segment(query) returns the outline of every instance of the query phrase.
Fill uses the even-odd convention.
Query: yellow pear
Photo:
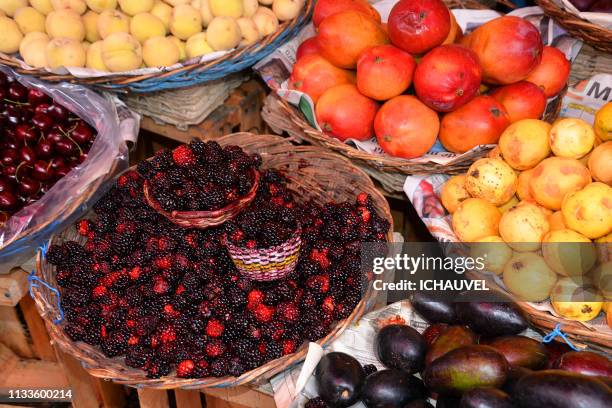
[[[240,44],[244,46],[250,45],[258,41],[261,37],[258,29],[254,21],[251,18],[243,17],[236,20],[240,28],[241,33],[242,37]]]
[[[165,37],[166,29],[162,21],[150,13],[140,13],[133,17],[130,24],[130,33],[139,41],[143,43],[150,38],[160,36]]]
[[[149,67],[168,67],[178,63],[180,56],[180,50],[172,40],[162,36],[152,37],[146,40],[143,46],[143,57],[145,64]]]
[[[53,69],[61,67],[84,67],[86,62],[86,54],[81,42],[71,38],[54,38],[46,45],[45,55],[48,66]]]
[[[280,21],[287,21],[292,19],[298,16],[302,10],[304,5],[304,0],[274,0],[272,7],[272,9],[275,14]]]
[[[4,12],[5,15],[12,17],[17,9],[28,6],[28,0],[0,0],[0,11]]]
[[[243,15],[243,4],[242,0],[209,0],[210,9],[214,17],[229,17],[238,18]]]
[[[216,51],[223,50],[229,50],[238,46],[242,38],[240,28],[235,18],[229,17],[215,17],[208,26],[206,34],[206,39],[209,45]]]
[[[190,37],[202,31],[202,21],[200,12],[190,5],[180,5],[174,8],[172,18],[170,24],[170,30],[172,34],[182,40],[186,40]]]
[[[169,5],[161,1],[157,1],[151,11],[152,16],[153,15],[162,21],[165,27],[166,31],[169,31],[170,21],[172,16],[173,8]]]
[[[82,42],[82,45],[87,55],[87,53],[91,45],[91,43],[87,41],[83,41],[85,42]]]
[[[279,24],[278,19],[272,10],[266,7],[259,7],[256,12],[252,18],[257,26],[260,33],[262,37],[269,35],[277,31]]]
[[[165,2],[173,6],[174,7],[181,5],[188,4],[190,4],[191,0],[162,0]]]
[[[99,17],[99,14],[94,11],[88,10],[82,17],[85,28],[86,35],[85,36],[86,40],[92,43],[100,40],[101,38],[98,32],[97,25]]]
[[[86,0],[86,3],[89,8],[97,13],[101,13],[106,10],[113,10],[117,8],[117,0]]]
[[[54,10],[53,6],[50,0],[30,0],[29,2],[31,6],[40,12],[45,15],[47,15]]]
[[[179,51],[179,60],[181,61],[185,59],[187,55],[186,50],[186,46],[185,42],[176,37],[172,36],[168,36],[167,38],[171,41],[178,47]]]
[[[155,0],[118,0],[121,10],[126,14],[130,16],[134,16],[137,14],[145,12],[150,12],[154,6]]]
[[[104,39],[102,46],[102,60],[110,72],[118,72],[134,70],[140,67],[143,61],[142,56],[142,49],[140,44],[134,37],[127,33],[113,33]]]
[[[259,6],[258,0],[243,0],[243,17],[252,17],[255,13],[257,10]]]
[[[19,49],[20,43],[23,39],[23,35],[20,30],[16,22],[10,18],[5,16],[0,16],[0,32],[3,34],[0,37],[0,52],[9,54],[17,52]]]
[[[13,18],[19,27],[22,33],[25,34],[32,32],[45,32],[45,15],[44,15],[32,7],[24,7],[17,10],[16,11]]]
[[[272,5],[274,0],[259,0],[259,2],[261,5],[268,6]]]
[[[214,51],[206,41],[206,33],[202,32],[195,35],[189,38],[186,44],[186,54],[188,59],[194,58],[214,52]]]
[[[56,10],[52,12],[47,16],[45,25],[46,31],[51,38],[69,38],[78,41],[79,43],[83,41],[85,37],[85,27],[80,15],[71,9],[62,9],[60,10]]]
[[[86,67],[92,69],[100,71],[108,71],[108,69],[104,63],[102,57],[102,47],[103,41],[97,41],[90,45],[89,49],[87,50],[86,63]]]
[[[99,35],[103,39],[114,33],[129,33],[130,25],[129,17],[120,11],[116,10],[105,10],[99,16],[97,26]]]
[[[45,55],[47,45],[50,40],[48,36],[44,33],[38,32],[31,32],[25,36],[20,45],[19,52],[25,63],[32,67],[39,68],[46,67],[47,63]]]
[[[84,0],[51,0],[51,5],[52,3],[54,9],[57,10],[70,9],[74,11],[80,15],[85,13],[87,9],[87,5]]]

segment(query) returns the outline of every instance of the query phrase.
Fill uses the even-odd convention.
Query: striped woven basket
[[[9,66],[19,73],[35,76],[50,82],[66,82],[77,83],[113,91],[144,93],[187,87],[223,78],[231,74],[248,69],[267,56],[287,41],[292,38],[309,22],[315,5],[315,0],[306,0],[304,9],[297,17],[281,24],[277,31],[265,37],[254,44],[236,49],[212,61],[192,63],[181,67],[164,71],[140,75],[131,75],[119,74],[101,77],[77,77],[70,74],[56,74],[43,68],[33,69],[23,69],[23,61],[15,57],[0,54],[0,64]]]
[[[296,267],[299,257],[301,245],[301,232],[299,228],[290,239],[280,245],[268,248],[260,249],[250,249],[236,246],[230,243],[226,240],[225,245],[234,264],[241,274],[252,280],[261,281],[272,281],[282,279],[291,273]]]
[[[263,168],[275,168],[288,177],[288,187],[299,200],[311,200],[321,205],[331,201],[340,202],[354,199],[361,191],[370,194],[378,213],[392,224],[386,240],[392,242],[393,221],[388,203],[366,174],[346,159],[323,149],[312,146],[294,146],[287,139],[276,136],[239,133],[225,136],[217,140],[222,145],[238,145],[250,154],[259,153],[263,160]],[[107,358],[99,348],[85,343],[72,341],[64,331],[63,324],[55,324],[54,320],[59,314],[57,299],[49,288],[41,286],[32,293],[39,312],[46,324],[51,340],[63,350],[78,359],[91,375],[131,386],[164,389],[184,388],[190,389],[234,387],[251,383],[262,382],[302,361],[308,352],[308,345],[304,344],[296,353],[284,356],[237,377],[190,379],[179,378],[174,373],[158,379],[147,378],[144,371],[127,367],[122,358]],[[375,305],[377,293],[370,284],[365,291],[362,299],[348,318],[336,323],[328,334],[316,343],[326,347]],[[57,287],[55,269],[39,251],[36,263],[36,277],[43,280],[52,287]],[[74,227],[55,235],[49,242],[57,245],[69,240],[83,240]]]

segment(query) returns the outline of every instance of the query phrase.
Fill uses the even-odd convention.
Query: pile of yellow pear
[[[216,52],[252,44],[264,37],[277,31],[280,23],[294,18],[302,12],[306,0],[0,0],[0,52],[7,54],[19,53],[26,64],[35,68],[83,67],[110,72],[121,72],[146,67],[169,67],[181,61]]]
[[[441,189],[441,202],[452,215],[452,228],[460,241],[471,243],[472,255],[485,257],[487,270],[501,276],[506,289],[524,301],[541,302],[550,298],[556,313],[568,319],[585,321],[594,319],[603,308],[612,308],[612,303],[606,304],[604,300],[612,301],[612,101],[597,111],[594,127],[579,118],[561,118],[551,125],[541,120],[527,119],[516,122],[506,129],[499,141],[499,145],[486,157],[475,162],[465,174],[452,177]]]

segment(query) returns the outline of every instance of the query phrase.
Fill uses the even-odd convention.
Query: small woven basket
[[[575,14],[562,8],[552,0],[538,0],[537,3],[543,10],[546,14],[550,16],[570,34],[575,37],[579,38],[590,45],[599,50],[608,53],[612,53],[612,30],[602,26],[598,25],[586,20]]]
[[[260,173],[254,169],[253,174],[253,184],[250,191],[244,196],[239,198],[235,201],[220,209],[212,211],[174,211],[168,212],[164,210],[151,194],[148,182],[144,182],[144,195],[149,206],[175,224],[187,228],[193,228],[204,229],[220,225],[234,218],[254,200],[259,185]]]
[[[392,242],[393,221],[388,203],[365,173],[340,156],[313,146],[294,146],[286,139],[276,136],[239,133],[216,139],[222,145],[238,145],[250,154],[259,153],[263,160],[263,168],[275,168],[288,176],[288,187],[298,200],[312,200],[320,205],[331,201],[340,202],[354,199],[361,191],[370,194],[377,212],[392,224],[386,240]],[[158,379],[147,378],[144,371],[127,367],[122,358],[108,358],[98,348],[85,343],[72,341],[63,330],[63,324],[53,324],[58,312],[57,300],[50,289],[42,286],[33,291],[33,298],[40,314],[46,324],[51,340],[63,350],[78,359],[91,375],[131,386],[164,389],[182,388],[189,389],[232,387],[264,381],[302,361],[307,353],[309,347],[305,343],[296,353],[282,357],[237,377],[190,379],[177,378],[174,374]],[[316,343],[325,347],[341,335],[349,326],[358,321],[375,303],[377,294],[370,283],[360,302],[349,317],[337,323],[328,335]],[[55,267],[46,262],[40,250],[36,260],[36,276],[52,286],[57,287]],[[75,229],[71,228],[55,235],[49,242],[56,245],[69,240],[83,241]]]
[[[212,61],[194,63],[182,66],[178,68],[142,75],[129,75],[119,74],[101,77],[77,77],[70,74],[63,75],[50,72],[43,68],[36,68],[24,69],[22,61],[13,56],[0,55],[0,63],[11,67],[21,74],[36,76],[43,80],[51,82],[69,82],[102,88],[106,90],[113,91],[144,93],[187,87],[227,77],[228,75],[248,69],[267,56],[297,34],[310,20],[316,0],[306,0],[304,8],[300,14],[293,19],[282,23],[277,31],[249,46],[238,48]]]
[[[301,245],[301,231],[299,228],[289,240],[279,245],[268,248],[258,249],[250,249],[236,246],[225,240],[225,245],[234,264],[240,273],[249,279],[257,281],[271,281],[283,279],[292,272],[296,267],[299,257]]]

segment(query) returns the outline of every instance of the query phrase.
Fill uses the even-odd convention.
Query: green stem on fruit
[[[80,154],[83,154],[83,151],[79,144],[69,136],[69,134],[65,131],[61,129],[60,129],[61,131],[64,135],[66,137],[73,143],[75,144],[78,149]],[[73,130],[75,130],[73,129],[77,127],[76,126],[72,129]]]
[[[3,101],[14,105],[23,106],[29,105],[29,103],[27,102],[21,102],[15,101],[5,98],[4,97]]]

